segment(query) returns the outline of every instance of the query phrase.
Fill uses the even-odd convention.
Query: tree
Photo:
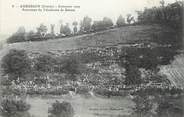
[[[120,58],[121,62],[121,66],[125,68],[126,72],[125,70],[125,84],[128,85],[137,85],[141,84],[142,81],[141,76],[141,72],[139,71],[140,65],[139,67],[140,62],[140,58],[138,58],[142,55],[141,54],[138,50],[138,48],[134,48],[133,47],[129,48],[126,48],[126,49],[122,54]]]
[[[84,31],[83,22],[81,20],[79,26],[80,24],[80,28],[79,33],[83,33]]]
[[[62,23],[60,26],[60,34],[64,34],[64,25]]]
[[[177,1],[174,3],[166,5],[165,4],[164,0],[161,0],[160,2],[161,6],[157,7],[149,8],[145,8],[143,12],[139,12],[138,15],[138,22],[141,23],[152,23],[167,24],[165,25],[170,26],[180,31],[182,30],[182,25],[181,25],[183,21],[183,17],[184,3],[181,1]]]
[[[51,72],[55,61],[55,59],[48,55],[41,55],[37,58],[36,58],[34,67],[36,71],[45,72]]]
[[[48,30],[46,26],[44,24],[40,24],[40,25],[37,29],[37,33],[41,35],[43,38],[45,36]]]
[[[74,113],[74,110],[71,104],[67,102],[63,101],[65,102],[60,103],[60,102],[56,100],[56,102],[51,105],[53,106],[49,109],[48,113],[50,113],[49,117],[73,117]]]
[[[18,28],[17,32],[12,35],[12,36],[7,39],[7,43],[13,43],[18,42],[22,42],[26,40],[25,37],[26,32],[24,27],[19,27],[21,28]]]
[[[142,83],[141,74],[141,73],[137,67],[138,66],[130,65],[126,65],[125,70],[126,68],[125,77],[125,84],[128,85],[138,85]]]
[[[36,33],[32,30],[28,32],[27,36],[30,37],[34,35]]]
[[[113,26],[113,23],[111,19],[107,17],[104,17],[103,20],[103,24],[105,27],[109,27]]]
[[[68,57],[63,60],[62,71],[65,73],[73,75],[75,74],[79,74],[80,73],[79,69],[80,71],[79,66],[79,61],[76,59],[78,58],[76,58],[72,56],[73,57],[68,58]]]
[[[143,22],[144,18],[143,17],[143,12],[141,11],[137,11],[135,12],[139,15],[138,16],[137,18],[139,22]]]
[[[134,18],[131,14],[127,14],[127,20],[128,24],[131,24],[131,22],[135,22]]]
[[[3,117],[31,117],[28,111],[30,109],[30,105],[25,102],[21,100],[13,100],[9,99],[5,99],[1,101],[0,115]]]
[[[51,26],[51,34],[55,35],[55,30],[54,32],[55,25],[53,24],[49,25]]]
[[[12,76],[12,79],[10,80],[14,80],[15,78],[15,80],[19,77],[23,77],[25,74],[29,72],[31,68],[31,64],[30,60],[27,55],[25,51],[23,50],[10,50],[8,54],[3,57],[2,61],[2,65],[1,65],[3,69],[3,73]]]
[[[91,25],[92,19],[87,16],[85,17],[84,17],[80,24],[81,28],[80,26],[81,32],[87,31],[85,32],[89,32],[91,28]]]
[[[68,23],[64,26],[63,31],[63,35],[64,33],[66,37],[67,36],[71,35],[71,30]]]
[[[36,36],[36,33],[32,30],[30,31],[26,34],[25,40],[28,41],[33,41],[35,36]]]
[[[107,17],[104,17],[103,20],[99,21],[94,21],[92,27],[91,25],[91,29],[94,31],[97,31],[104,30],[114,25],[113,24],[113,23],[111,19]]]
[[[163,0],[161,0],[160,3],[163,8],[165,5],[165,1]]]
[[[133,100],[135,103],[135,108],[134,109],[135,113],[139,114],[138,115],[138,117],[143,117],[150,111],[151,111],[153,104],[153,102],[147,97],[149,96],[138,96],[140,95],[136,96]]]
[[[78,23],[79,22],[75,21],[71,24],[74,26],[73,29],[74,34],[77,34],[77,30],[78,32],[77,27]]]
[[[123,15],[120,15],[117,20],[116,23],[117,26],[119,27],[125,25],[125,19],[121,16]]]
[[[92,26],[91,29],[95,31],[105,30],[105,27],[103,21],[94,21]]]
[[[17,31],[16,33],[19,34],[25,34],[26,32],[25,28],[24,27],[20,27]]]
[[[72,81],[78,80],[77,77],[77,75],[79,75],[84,72],[85,72],[86,68],[84,64],[82,64],[80,60],[81,60],[80,57],[79,57],[75,55],[73,55],[63,58],[62,62],[61,63],[62,68],[61,66],[61,72],[67,74],[67,79],[74,80]]]
[[[183,115],[184,110],[183,105],[183,103],[181,103],[183,99],[182,95],[180,96],[176,98],[178,99],[171,98],[169,99],[165,97],[161,97],[163,98],[158,102],[158,106],[157,110],[156,110],[159,117],[182,117]]]

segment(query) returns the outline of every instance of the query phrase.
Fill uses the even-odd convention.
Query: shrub
[[[4,74],[8,74],[10,79],[11,78],[13,78],[9,80],[16,80],[16,78],[21,77],[22,77],[27,73],[28,73],[29,70],[30,72],[31,64],[31,63],[25,51],[23,50],[17,50],[11,49],[13,50],[10,50],[8,54],[4,56],[2,60],[2,64],[1,67],[3,68],[3,72]]]
[[[24,27],[20,27],[17,31],[16,33],[15,33],[7,39],[7,43],[13,43],[26,41],[25,34],[26,34],[25,29]]]
[[[63,101],[65,102],[60,103],[60,102],[56,100],[56,102],[51,105],[53,106],[49,109],[48,113],[50,113],[49,117],[73,117],[74,113],[74,110],[71,104],[67,102]]]
[[[34,67],[36,71],[47,72],[51,72],[55,61],[56,61],[54,58],[48,55],[41,55],[37,58],[36,58],[35,62],[36,60],[36,62],[34,66]]]
[[[77,93],[80,94],[88,94],[89,90],[90,89],[86,86],[81,86],[77,88]]]
[[[157,112],[159,117],[182,117],[183,115],[184,110],[183,107],[183,103],[181,103],[183,99],[183,97],[177,99],[171,98],[168,99],[164,97],[158,104]]]
[[[2,115],[4,117],[30,117],[30,113],[29,115],[28,111],[30,109],[30,105],[25,102],[21,100],[13,100],[9,99],[5,99],[1,102],[0,115]]]
[[[5,86],[9,86],[12,85],[11,80],[8,79],[3,77],[1,80],[1,83],[0,84]]]
[[[153,104],[152,100],[149,99],[148,96],[137,96],[132,100],[135,102],[135,106],[134,111],[138,114],[143,115],[149,112],[152,108]]]
[[[94,92],[99,95],[106,96],[110,96],[111,94],[111,93],[108,89],[102,88],[97,88],[99,89],[95,89]]]
[[[41,89],[36,91],[32,89],[28,89],[30,90],[27,90],[27,94],[32,95],[36,94],[39,95],[61,95],[68,94],[68,90],[61,89],[59,90],[53,89],[41,90]]]
[[[117,20],[116,23],[116,24],[118,27],[122,26],[126,24],[125,21],[125,19],[121,16],[123,15],[120,15]]]

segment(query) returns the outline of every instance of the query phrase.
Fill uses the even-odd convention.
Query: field
[[[134,106],[134,103],[127,97],[114,97],[110,98],[94,97],[89,97],[87,98],[82,96],[76,95],[72,97],[68,95],[65,96],[53,98],[42,98],[38,97],[30,98],[27,99],[28,103],[30,103],[32,108],[30,109],[30,113],[36,116],[37,117],[47,117],[48,113],[48,106],[49,108],[54,101],[57,100],[62,102],[63,101],[67,101],[71,103],[74,108],[75,112],[75,117],[116,117],[120,115],[127,115],[131,113]]]

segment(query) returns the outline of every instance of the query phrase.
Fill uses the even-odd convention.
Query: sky
[[[125,17],[129,13],[135,16],[136,18],[136,14],[135,11],[138,10],[142,10],[146,7],[150,8],[148,7],[158,6],[160,0],[0,0],[0,34],[6,34],[10,35],[15,32],[16,32],[19,27],[24,26],[28,33],[31,29],[32,30],[36,31],[36,27],[38,27],[41,23],[45,24],[49,29],[50,25],[51,24],[55,24],[55,32],[59,32],[59,27],[61,19],[63,23],[69,22],[70,26],[73,21],[78,21],[82,20],[84,16],[88,16],[92,18],[94,22],[94,20],[100,20],[105,16],[110,18],[115,22],[118,17],[120,14]],[[74,12],[57,12],[53,11],[45,12],[34,12],[22,11],[20,7],[16,7],[22,5],[24,4],[41,5],[66,5],[79,6],[81,7]],[[165,0],[166,4],[174,2],[176,0]],[[13,4],[15,7],[12,7]]]

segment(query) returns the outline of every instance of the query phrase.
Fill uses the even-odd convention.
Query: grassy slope
[[[67,50],[79,48],[83,48],[91,46],[104,46],[121,44],[125,44],[134,40],[148,39],[151,37],[151,33],[159,32],[162,30],[160,26],[156,25],[150,26],[151,25],[143,26],[140,25],[136,26],[127,26],[125,27],[108,30],[96,33],[82,35],[73,37],[65,38],[60,39],[43,41],[31,42],[26,42],[11,44],[5,46],[1,52],[8,51],[6,50],[13,49],[21,49],[33,52],[45,52],[59,50]]]
[[[139,25],[135,26],[127,26],[125,27],[108,30],[96,33],[88,34],[72,37],[59,39],[55,40],[51,40],[36,42],[25,42],[12,44],[6,45],[4,47],[0,52],[0,59],[11,49],[21,49],[25,50],[29,52],[35,52],[44,53],[56,51],[61,50],[68,50],[80,48],[85,48],[91,46],[106,46],[115,45],[126,44],[131,42],[144,40],[148,40],[152,37],[153,33],[156,34],[165,31],[169,31],[169,29],[161,27],[162,26],[156,25]],[[172,81],[173,85],[180,86],[184,87],[184,77],[183,73],[184,69],[184,64],[183,60],[182,60],[184,56],[179,56],[180,59],[176,59],[176,63],[174,61],[172,65],[163,67],[162,71],[167,73],[169,77],[170,81]]]
[[[25,50],[29,52],[36,52],[41,53],[54,52],[60,50],[68,50],[80,48],[85,48],[91,46],[95,46],[93,47],[100,46],[105,46],[121,44],[126,44],[135,40],[142,40],[146,39],[147,40],[151,37],[152,33],[158,32],[158,33],[163,30],[162,29],[160,26],[156,25],[139,25],[135,26],[129,26],[118,28],[108,30],[90,34],[86,34],[73,37],[59,39],[53,40],[40,41],[30,42],[25,42],[10,44],[5,44],[1,50],[0,51],[0,60],[1,60],[3,56],[7,54],[10,49],[18,49]],[[1,67],[0,70],[1,72]],[[1,61],[0,63],[1,65]]]

